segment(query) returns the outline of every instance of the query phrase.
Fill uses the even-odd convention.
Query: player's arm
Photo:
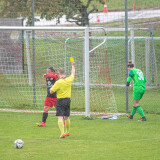
[[[44,74],[42,78],[46,78],[47,74]]]
[[[144,75],[144,81],[146,84],[147,80],[146,77]]]
[[[54,74],[51,74],[47,73],[46,76],[53,78],[56,80],[58,80],[58,75]]]
[[[75,62],[73,60],[71,64],[72,66],[71,74],[74,78],[75,74]]]
[[[126,86],[129,86],[130,85],[131,77],[128,77],[127,80]]]
[[[50,94],[52,94],[58,90],[58,85],[55,81],[55,84],[51,87],[50,92]]]
[[[129,86],[132,78],[133,78],[134,74],[132,70],[130,70],[129,75],[127,79],[127,80],[126,86]]]

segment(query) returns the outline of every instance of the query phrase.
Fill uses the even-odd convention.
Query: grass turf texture
[[[92,120],[86,120],[80,116],[70,116],[71,122],[70,136],[63,139],[59,139],[60,133],[57,123],[57,117],[54,115],[49,115],[46,127],[42,128],[36,126],[36,122],[41,119],[41,115],[39,114],[0,112],[1,127],[0,128],[0,146],[1,154],[0,152],[1,159],[6,160],[16,160],[29,159],[40,160],[47,159],[59,159],[72,160],[79,159],[83,160],[90,159],[88,160],[107,159],[147,159],[145,160],[155,159],[155,160],[160,158],[160,154],[159,150],[160,146],[160,135],[159,137],[160,129],[160,115],[156,115],[148,114],[146,116],[148,121],[144,122],[140,122],[136,121],[140,118],[137,113],[133,120],[131,120],[124,116],[112,121],[107,119],[107,120],[96,119]],[[24,145],[23,149],[15,149],[13,143],[18,137],[24,141]]]
[[[17,98],[15,99],[14,100],[15,96],[5,97],[5,93],[3,97],[2,95],[6,92],[5,91],[5,89],[1,95],[0,99],[2,100],[0,104],[1,108],[1,109],[6,108],[12,109],[29,110],[40,110],[42,111],[44,106],[43,106],[46,94],[46,89],[44,88],[44,92],[43,90],[43,88],[41,88],[41,91],[43,91],[44,93],[44,97],[40,99],[40,97],[38,102],[41,102],[41,105],[33,106],[31,100],[30,103],[27,103],[28,101],[22,97],[17,101]],[[146,90],[146,91],[141,101],[140,100],[140,105],[143,109],[145,113],[151,113],[160,114],[160,106],[159,108],[160,100],[160,88],[155,88],[157,89],[152,89]],[[126,112],[126,108],[125,88],[114,88],[113,86],[113,90],[117,106],[118,112],[122,113]],[[72,102],[71,105],[71,110],[75,112],[77,111],[81,111],[84,112],[84,105],[81,101],[80,105],[76,105],[76,98],[73,98],[79,95],[81,94],[78,92],[73,92],[74,91],[72,87],[73,96]],[[132,109],[133,103],[133,88],[131,87],[129,87],[129,109],[128,113],[130,113]],[[3,106],[3,102],[6,98],[8,100],[8,104],[10,104],[10,107],[5,107]],[[52,110],[51,108],[50,111],[55,111],[54,106]],[[94,100],[91,104],[91,106],[94,105]],[[81,96],[81,97],[83,96],[84,97],[83,93]],[[40,93],[42,93],[41,92],[37,92]]]
[[[133,9],[133,5],[135,1],[136,3],[136,9],[142,9],[151,8],[157,6],[159,6],[160,2],[160,1],[156,0],[148,0],[144,1],[138,0],[132,0],[128,1],[128,9]],[[125,8],[125,1],[119,0],[113,0],[111,1],[106,1],[107,5],[108,11],[115,10],[121,10]],[[102,5],[99,4],[98,6],[98,10],[100,11],[104,11],[102,10],[104,9]]]

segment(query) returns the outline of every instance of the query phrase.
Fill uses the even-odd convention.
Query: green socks
[[[133,117],[136,112],[137,109],[134,105],[131,113],[131,117],[132,115]]]
[[[131,117],[132,115],[133,117],[137,110],[138,112],[142,118],[143,116],[144,118],[144,114],[143,109],[139,106],[135,107],[134,105],[131,113]]]
[[[139,106],[137,106],[136,109],[142,118],[143,116],[144,118],[144,114],[142,108]]]

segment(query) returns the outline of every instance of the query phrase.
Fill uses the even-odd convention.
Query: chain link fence
[[[111,81],[117,106],[118,112],[126,112],[126,85],[125,87],[126,79],[126,58],[130,59],[134,62],[136,67],[142,70],[147,79],[146,87],[146,91],[140,103],[140,104],[146,113],[160,113],[160,90],[159,86],[160,76],[160,2],[157,0],[148,0],[144,1],[136,0],[127,1],[123,0],[117,0],[102,2],[104,1],[84,1],[82,2],[78,0],[69,1],[65,0],[59,1],[58,0],[46,1],[36,0],[32,0],[23,1],[25,0],[16,1],[12,0],[9,2],[2,0],[0,3],[1,4],[0,13],[0,26],[44,26],[42,27],[51,26],[64,26],[62,27],[71,26],[80,26],[103,27],[107,35],[107,40],[103,45],[107,50],[107,54]],[[25,69],[28,73],[30,68],[27,68],[27,62],[24,58],[23,50],[26,46],[25,39],[21,31],[21,40],[16,42],[21,46],[17,49],[15,47],[11,47],[7,54],[4,55],[5,46],[3,42],[7,39],[8,32],[1,32],[0,42],[0,70],[7,72],[6,67],[6,63],[3,62],[4,58],[8,60],[8,65],[17,61],[21,63],[19,71],[23,72]],[[128,90],[129,113],[133,105],[132,98],[133,87],[131,86]],[[98,32],[94,35],[89,35],[92,37],[100,37],[104,38],[102,34],[103,31]],[[48,59],[44,58],[48,63],[51,58],[49,47],[46,47],[45,51],[49,54]],[[13,31],[10,37],[15,40],[18,33]],[[128,32],[127,46],[127,51],[126,48],[126,34]],[[53,38],[57,39],[58,35],[54,32]],[[80,36],[76,33],[70,37],[78,37]],[[1,71],[1,84],[4,73]],[[46,45],[50,45],[51,42],[45,41]],[[19,56],[14,55],[19,52]],[[13,44],[9,43],[7,44],[10,46]],[[2,95],[0,101],[3,101]],[[126,24],[128,31],[126,32]],[[93,48],[90,45],[90,50]],[[14,70],[17,70],[16,65]],[[21,62],[18,58],[23,60]],[[13,53],[11,50],[14,48]],[[66,36],[61,38],[67,38]],[[7,70],[10,70],[9,66]],[[125,9],[126,6],[127,12]]]

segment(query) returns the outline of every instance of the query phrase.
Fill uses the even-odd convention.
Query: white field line
[[[11,112],[26,113],[38,113],[36,114],[40,113],[43,113],[43,111],[39,111],[29,110],[23,110],[9,109],[0,109],[0,112]],[[93,115],[97,115],[101,116],[101,115],[105,117],[106,118],[108,118],[114,116],[114,115],[119,116],[126,115],[126,113],[104,113],[94,112],[90,112],[91,117]],[[71,115],[85,115],[85,112],[70,112]],[[56,111],[49,111],[50,114],[56,114]]]
[[[69,141],[76,142],[81,142],[86,143],[90,142],[93,143],[97,143],[108,144],[106,143],[110,144],[108,143],[117,144],[128,143],[135,142],[150,141],[156,140],[160,140],[160,137],[154,137],[152,138],[148,138],[132,140],[125,141],[121,141],[117,142],[118,141],[112,142],[104,141],[90,140],[86,140],[76,139],[78,140],[74,139],[69,139]],[[52,138],[38,137],[40,138],[32,137],[19,137],[22,139],[28,139],[43,140],[47,140],[51,141],[49,140],[57,141],[61,141],[61,139],[59,138]],[[1,139],[8,138],[14,138],[16,137],[8,136],[0,136]]]

